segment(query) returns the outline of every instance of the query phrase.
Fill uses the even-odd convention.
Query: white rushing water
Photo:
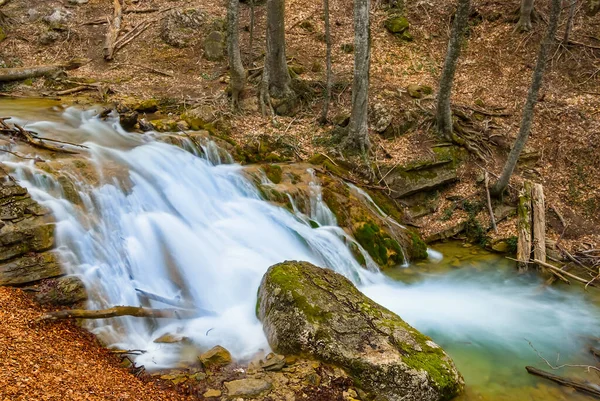
[[[509,349],[522,346],[525,338],[549,350],[597,332],[597,312],[579,297],[551,290],[542,291],[523,279],[491,274],[436,277],[411,285],[395,282],[379,273],[366,270],[355,261],[344,240],[347,236],[335,223],[335,218],[321,200],[318,182],[312,185],[311,216],[321,227],[312,228],[307,220],[261,200],[259,193],[241,173],[241,167],[234,164],[219,164],[223,159],[212,145],[206,144],[207,160],[176,147],[153,141],[151,135],[125,133],[114,118],[101,122],[93,112],[69,108],[63,113],[61,122],[31,122],[25,127],[48,136],[58,134],[89,146],[89,157],[103,174],[100,184],[81,182],[78,188],[83,201],[83,207],[76,207],[64,198],[60,185],[30,162],[6,161],[33,196],[51,209],[57,218],[57,241],[69,272],[81,276],[90,291],[89,309],[120,305],[143,305],[137,288],[169,299],[178,299],[213,313],[195,319],[187,320],[120,318],[89,322],[88,327],[110,345],[124,349],[148,350],[136,360],[149,368],[175,365],[181,357],[181,345],[153,343],[156,338],[168,333],[187,337],[201,350],[219,344],[230,350],[236,358],[248,358],[259,349],[268,348],[260,323],[255,316],[256,291],[268,266],[287,260],[305,260],[345,275],[370,297],[399,314],[410,323],[443,342],[464,341]],[[146,306],[164,308],[170,306],[151,300]],[[127,174],[107,174],[114,167]]]

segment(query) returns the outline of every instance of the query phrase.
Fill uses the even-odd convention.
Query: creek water
[[[595,364],[587,351],[592,337],[598,337],[598,295],[578,288],[546,287],[534,276],[516,276],[512,262],[478,249],[450,243],[431,248],[429,260],[382,272],[361,268],[346,244],[350,241],[320,197],[318,181],[312,182],[311,219],[262,201],[259,191],[244,177],[242,167],[231,162],[206,141],[201,152],[190,147],[191,152],[158,141],[159,133],[140,134],[124,132],[114,115],[100,121],[96,111],[4,99],[0,104],[1,114],[44,136],[86,145],[77,157],[86,163],[73,163],[59,156],[52,166],[74,181],[81,204],[72,204],[55,174],[50,174],[33,161],[18,159],[8,154],[0,155],[1,161],[37,200],[52,210],[57,220],[57,244],[66,270],[81,277],[90,293],[89,309],[96,309],[119,305],[143,305],[161,308],[169,306],[141,297],[138,289],[205,310],[206,315],[190,320],[149,320],[125,317],[87,322],[87,327],[110,347],[148,350],[135,361],[149,369],[175,365],[196,356],[196,351],[219,344],[229,349],[236,358],[243,360],[268,346],[255,313],[256,291],[268,266],[286,260],[305,260],[336,271],[351,279],[361,291],[431,337],[448,351],[465,377],[467,390],[460,400],[576,400],[584,397],[527,375],[523,366],[532,365],[550,370],[538,353],[554,364]],[[563,368],[557,372],[597,381],[597,375],[580,368]],[[153,342],[165,333],[188,338],[184,345]]]

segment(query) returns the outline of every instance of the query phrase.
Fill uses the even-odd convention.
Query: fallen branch
[[[72,154],[77,154],[78,152],[45,143],[46,138],[38,138],[34,132],[25,130],[17,124],[13,124],[12,128],[4,121],[9,118],[0,118],[0,134],[8,135],[29,144],[34,147],[56,152]],[[83,145],[79,145],[63,142],[56,140],[51,140],[55,142],[65,143],[70,145],[84,147]]]
[[[76,69],[87,63],[90,60],[84,59],[73,59],[73,60],[63,63],[30,67],[4,68],[0,68],[0,82],[5,82],[23,80],[31,78],[52,76],[62,71]]]
[[[550,264],[534,259],[533,262],[541,266],[551,269],[552,271],[557,272],[571,278],[584,284],[588,285],[588,284],[595,287],[598,287],[598,284],[593,283],[588,280],[582,278],[564,270],[562,270]]]
[[[44,321],[48,320],[52,321],[66,319],[100,319],[127,316],[153,318],[182,319],[189,319],[199,317],[203,315],[200,311],[192,309],[157,309],[129,306],[117,306],[106,309],[100,310],[90,310],[80,309],[64,310],[46,313],[38,319]]]
[[[76,87],[56,92],[56,95],[62,96],[80,92],[93,89],[92,87],[88,86],[79,86],[77,87]]]
[[[582,392],[600,399],[600,391],[594,387],[574,380],[565,378],[536,368],[531,366],[525,366],[528,373],[544,378],[564,386],[573,388],[577,391]]]
[[[114,0],[114,4],[113,17],[112,21],[109,21],[109,25],[107,30],[104,48],[104,59],[108,61],[112,60],[115,50],[115,44],[121,29],[122,17],[123,4],[123,0]]]
[[[151,25],[153,21],[145,21],[135,26],[135,27],[130,31],[117,41],[114,45],[114,50],[115,52],[119,50],[132,41],[147,29]]]

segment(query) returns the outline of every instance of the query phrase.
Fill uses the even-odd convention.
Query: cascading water
[[[13,168],[17,177],[33,196],[52,210],[57,219],[57,240],[66,268],[82,277],[90,292],[89,309],[96,309],[119,305],[142,305],[139,290],[188,303],[208,312],[205,316],[188,320],[149,320],[125,317],[89,322],[88,327],[109,345],[125,349],[143,349],[148,351],[135,361],[149,368],[172,366],[184,358],[181,344],[156,344],[154,340],[167,333],[189,338],[200,349],[222,344],[237,358],[248,358],[259,349],[268,347],[260,324],[255,316],[256,292],[265,271],[273,264],[286,260],[305,260],[334,270],[348,277],[366,294],[393,311],[452,351],[453,344],[468,343],[477,348],[490,348],[517,355],[527,350],[526,338],[544,352],[567,352],[578,347],[582,337],[597,334],[598,311],[580,297],[556,290],[540,289],[527,278],[517,278],[493,271],[467,275],[462,270],[443,276],[432,276],[414,284],[405,284],[361,267],[354,259],[344,240],[348,236],[335,223],[335,218],[320,198],[320,189],[316,180],[312,185],[311,218],[320,226],[314,229],[308,220],[261,200],[259,192],[235,164],[219,164],[227,161],[213,144],[205,143],[202,158],[177,147],[153,140],[153,134],[142,135],[123,132],[115,116],[107,121],[98,120],[94,112],[69,108],[54,122],[23,123],[29,129],[43,134],[84,144],[100,176],[98,182],[79,181],[77,189],[82,200],[80,207],[67,201],[58,182],[31,162],[16,161],[5,156],[4,164]],[[169,307],[159,302],[146,300],[147,305],[157,308]]]

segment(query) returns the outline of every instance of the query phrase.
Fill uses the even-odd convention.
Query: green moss
[[[371,221],[367,221],[356,224],[354,228],[354,236],[359,244],[366,250],[376,263],[381,266],[402,264],[404,261],[402,249],[396,240],[392,238],[376,224]]]
[[[518,238],[517,236],[512,236],[508,238],[505,241],[507,245],[507,252],[511,254],[516,254],[517,250]]]
[[[159,103],[157,99],[147,99],[142,101],[141,101],[133,107],[134,110],[140,112],[150,112],[148,113],[154,112],[158,110]]]
[[[348,226],[349,222],[348,218],[347,211],[338,198],[335,192],[328,188],[322,187],[322,198],[332,212],[335,216],[337,220],[339,226],[344,227]]]
[[[409,256],[410,260],[416,260],[425,259],[428,257],[427,252],[427,246],[418,234],[411,230],[408,230],[408,233],[411,239],[412,245],[409,249]]]
[[[392,15],[386,20],[384,24],[386,28],[389,32],[397,35],[402,34],[409,29],[409,24],[408,20],[405,16],[397,15]]]
[[[324,311],[310,303],[308,299],[297,290],[296,283],[303,283],[306,279],[302,273],[301,262],[287,262],[273,266],[269,271],[269,280],[283,291],[288,292],[292,297],[296,306],[304,313],[309,322],[314,323],[319,323],[331,318],[331,313]]]
[[[377,206],[387,215],[391,217],[398,222],[402,222],[404,218],[404,214],[396,205],[393,200],[380,191],[368,190],[367,191]]]
[[[3,28],[1,26],[0,29],[0,42],[1,42],[5,40],[7,36]]]
[[[280,166],[272,164],[266,164],[262,166],[268,179],[275,184],[279,184],[281,182],[282,178],[282,170]]]

